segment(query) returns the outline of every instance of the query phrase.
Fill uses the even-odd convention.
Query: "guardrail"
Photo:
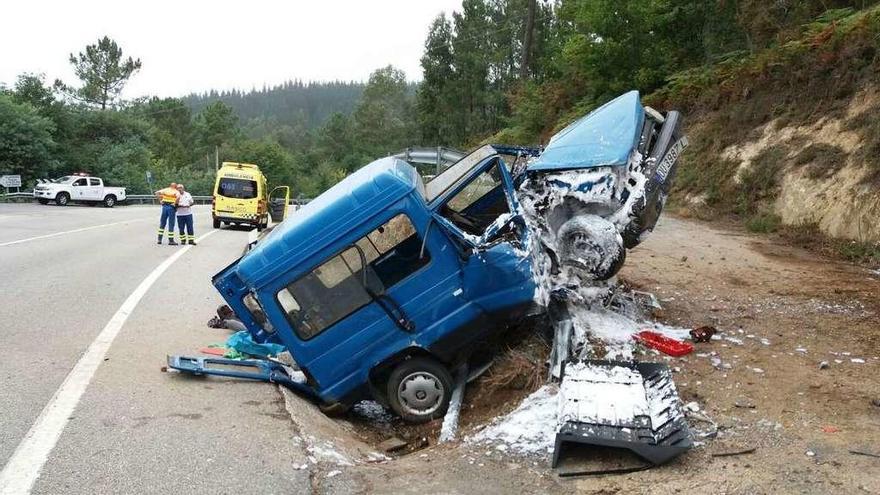
[[[127,195],[125,203],[132,204],[157,204],[159,203],[155,195],[146,194],[144,195]],[[195,204],[210,204],[213,196],[192,196]]]
[[[30,202],[34,201],[33,192],[19,192],[0,195],[0,202]],[[127,195],[124,204],[158,204],[158,201],[154,195],[145,194],[143,195]],[[212,200],[212,196],[193,196],[195,204],[211,204]],[[289,204],[296,205],[303,205],[311,201],[311,198],[292,198]]]
[[[18,192],[16,193],[11,193],[0,195],[0,201],[7,202],[26,202],[33,201],[33,192]]]

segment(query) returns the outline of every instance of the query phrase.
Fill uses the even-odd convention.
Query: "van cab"
[[[222,224],[239,224],[252,225],[260,231],[268,225],[268,212],[267,201],[268,197],[267,180],[257,165],[253,164],[232,162],[223,162],[222,167],[218,170],[213,193],[212,208],[213,228],[220,228]]]
[[[426,421],[444,413],[452,390],[451,371],[467,357],[467,350],[492,330],[533,310],[534,282],[528,257],[523,255],[524,230],[514,194],[513,181],[506,165],[494,149],[487,146],[473,153],[430,183],[427,190],[416,170],[408,164],[389,156],[363,167],[289,217],[241,259],[214,277],[213,283],[257,340],[284,343],[308,380],[308,385],[327,406],[347,406],[366,398],[377,398],[410,422]]]

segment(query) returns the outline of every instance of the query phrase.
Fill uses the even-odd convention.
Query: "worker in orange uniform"
[[[175,183],[171,183],[168,187],[155,192],[156,197],[160,202],[162,210],[161,211],[160,223],[158,231],[158,244],[162,244],[163,236],[166,232],[168,235],[168,245],[177,245],[175,238],[175,224],[177,203],[180,195]],[[167,223],[167,229],[165,228]]]

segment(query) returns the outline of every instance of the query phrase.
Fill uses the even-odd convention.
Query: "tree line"
[[[701,66],[741,58],[774,45],[781,45],[798,36],[812,20],[830,10],[867,8],[877,0],[603,0],[463,0],[462,8],[448,16],[442,13],[431,23],[422,59],[423,79],[417,94],[418,123],[422,142],[463,147],[486,139],[517,143],[536,143],[547,139],[554,130],[625,91],[637,89],[646,95],[664,86],[675,73]]]
[[[372,159],[415,145],[468,148],[483,141],[534,144],[545,140],[555,129],[618,94],[636,88],[646,95],[665,86],[674,74],[697,67],[741,58],[767,47],[783,44],[799,34],[811,20],[830,10],[867,8],[877,0],[520,0],[463,0],[460,10],[438,16],[428,27],[421,64],[423,81],[416,85],[407,82],[404,73],[391,66],[376,70],[365,84],[344,82],[308,83],[296,81],[252,91],[211,92],[179,98],[145,98],[121,102],[118,97],[126,81],[141,69],[140,60],[124,56],[120,47],[106,36],[69,58],[79,80],[77,86],[58,81],[48,84],[41,75],[24,74],[9,88],[0,88],[0,173],[20,173],[26,183],[83,169],[136,192],[150,191],[144,174],[149,170],[158,183],[182,181],[198,194],[209,194],[213,182],[215,153],[222,160],[259,163],[273,184],[290,184],[297,195],[314,196]]]
[[[379,156],[404,148],[416,139],[415,128],[409,124],[413,89],[402,72],[390,66],[376,70],[366,83],[290,83],[249,93],[234,92],[193,95],[186,98],[145,98],[123,102],[118,97],[126,82],[142,67],[139,60],[123,56],[122,49],[107,36],[70,57],[80,84],[76,85],[56,81],[51,85],[39,74],[21,74],[11,88],[0,88],[0,174],[20,174],[26,187],[40,180],[82,171],[103,177],[110,184],[128,187],[130,193],[147,193],[171,181],[185,183],[195,194],[210,194],[214,183],[215,161],[239,161],[259,164],[273,184],[290,184],[297,196],[314,197],[360,166]]]

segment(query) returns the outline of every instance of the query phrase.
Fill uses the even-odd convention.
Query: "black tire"
[[[104,198],[103,203],[104,207],[111,208],[112,208],[116,205],[117,199],[114,195],[108,195]]]
[[[213,221],[213,228],[215,229],[219,229],[221,226],[221,221],[218,219],[214,218]]]
[[[411,423],[422,423],[444,416],[449,405],[452,393],[453,381],[451,375],[444,365],[431,358],[417,357],[402,362],[393,370],[389,377],[386,388],[389,405],[404,421]]]
[[[612,223],[596,215],[582,215],[573,218],[564,223],[557,233],[559,247],[558,260],[561,266],[567,266],[575,270],[582,279],[604,281],[614,276],[621,268],[625,260],[626,252],[621,237]]]
[[[42,205],[47,205],[49,202],[49,200],[40,198],[39,200],[38,198],[38,203]]]
[[[66,206],[70,203],[70,198],[69,194],[65,192],[61,192],[56,196],[55,201],[58,206]]]

